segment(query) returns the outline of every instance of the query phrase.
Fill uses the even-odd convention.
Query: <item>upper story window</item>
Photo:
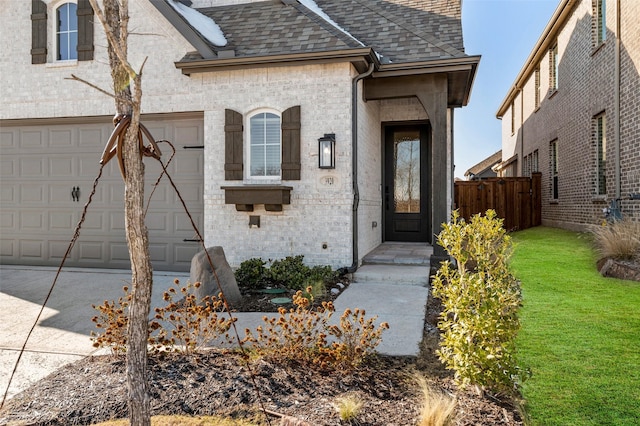
[[[281,173],[281,120],[279,115],[271,112],[259,112],[249,117],[249,157],[250,169],[249,177],[254,178],[279,178]]]
[[[515,115],[515,103],[512,99],[510,107],[511,113],[511,134],[513,135],[515,132],[515,122],[516,124]]]
[[[45,2],[41,0],[32,0],[31,24],[32,28],[32,46],[31,50],[32,64],[44,64],[48,62],[67,61],[86,61],[93,60],[94,48],[94,13],[89,0],[79,0],[71,2]]]
[[[597,46],[606,40],[607,33],[606,20],[606,0],[592,0],[592,10],[593,12],[592,17],[593,21],[592,26],[594,33],[594,44]]]
[[[550,91],[555,91],[558,87],[558,45],[556,44],[549,50],[549,64],[550,86],[549,85]]]
[[[78,30],[77,7],[76,3],[66,3],[57,8],[56,13],[56,60],[77,60]]]
[[[535,68],[534,75],[534,82],[535,86],[534,91],[534,96],[535,108],[538,108],[540,105],[540,67],[539,65]]]

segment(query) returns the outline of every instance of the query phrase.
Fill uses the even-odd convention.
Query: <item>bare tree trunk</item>
[[[127,60],[128,16],[128,0],[103,0],[104,14],[100,9],[96,0],[90,0],[93,8],[104,27],[108,42],[108,50],[114,88],[116,109],[117,114],[131,116],[131,122],[125,136],[123,155],[125,170],[125,229],[130,256],[132,275],[132,299],[129,306],[128,348],[127,353],[127,375],[130,424],[137,426],[150,426],[150,401],[147,378],[147,356],[148,320],[150,309],[153,276],[148,247],[148,234],[144,219],[144,167],[138,141],[141,98],[141,71],[136,73]],[[131,86],[134,91],[132,95]]]

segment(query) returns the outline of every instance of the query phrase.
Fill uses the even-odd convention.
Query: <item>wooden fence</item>
[[[504,219],[504,228],[509,231],[529,228],[541,224],[541,173],[533,173],[531,178],[525,177],[493,178],[477,181],[456,181],[454,186],[455,208],[459,210],[460,216],[468,221],[472,215],[479,213],[483,214],[489,209],[496,210],[497,216]]]

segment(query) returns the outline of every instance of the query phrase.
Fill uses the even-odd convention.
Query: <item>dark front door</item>
[[[426,242],[431,242],[430,235],[430,225],[429,166],[428,125],[402,125],[400,126],[386,126],[385,131],[385,158],[384,199],[383,203],[385,226],[385,241]]]

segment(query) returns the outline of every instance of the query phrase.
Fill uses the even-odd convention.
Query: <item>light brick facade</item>
[[[303,254],[308,264],[328,264],[336,268],[352,265],[354,192],[352,182],[352,83],[359,71],[347,60],[342,62],[250,67],[243,69],[202,72],[185,75],[174,65],[187,53],[196,50],[165,18],[153,5],[146,1],[132,1],[130,5],[129,59],[133,66],[139,68],[145,60],[142,82],[143,98],[142,113],[177,118],[180,113],[193,112],[203,116],[204,162],[204,238],[207,246],[219,245],[224,247],[229,262],[233,267],[250,258],[274,259]],[[104,34],[96,19],[94,60],[57,63],[51,59],[54,39],[49,32],[48,44],[49,57],[46,64],[31,65],[31,2],[9,1],[0,8],[3,50],[0,120],[13,126],[25,123],[55,124],[61,120],[82,122],[87,117],[108,121],[115,110],[111,98],[82,83],[69,79],[72,74],[110,92],[111,80]],[[249,115],[258,109],[268,109],[278,114],[293,106],[301,106],[301,180],[274,180],[269,183],[291,186],[291,203],[283,205],[282,212],[266,211],[263,205],[256,204],[253,212],[237,211],[234,204],[225,204],[225,191],[221,186],[263,183],[246,178],[241,181],[225,181],[225,109],[231,109],[243,115],[246,141]],[[356,262],[383,241],[382,181],[382,123],[428,119],[424,107],[415,97],[400,99],[363,101],[361,81],[358,85],[358,174],[359,204],[357,212],[359,257]],[[336,135],[336,168],[327,170],[318,169],[318,139],[329,132]],[[202,7],[251,2],[247,0],[210,1],[197,0],[193,6]],[[448,122],[447,147],[448,169],[451,173],[452,130]],[[459,18],[460,2],[446,2],[451,9],[446,12]],[[61,0],[46,1],[50,20]],[[260,216],[260,228],[249,227],[249,216]],[[102,152],[96,152],[97,163]],[[173,141],[180,149],[181,141]],[[451,193],[446,200],[451,204]]]
[[[502,119],[502,138],[503,162],[515,156],[517,161],[515,169],[505,164],[503,176],[513,169],[518,176],[533,171],[531,158],[538,158],[537,168],[542,174],[542,210],[543,224],[581,230],[587,225],[600,223],[604,217],[603,210],[619,193],[623,199],[640,192],[640,39],[637,19],[640,14],[640,3],[634,1],[606,0],[606,41],[597,42],[597,25],[596,0],[567,1],[563,0],[556,11],[545,33],[536,46],[498,112],[498,117]],[[598,147],[596,123],[599,114],[606,118],[606,194],[598,194]],[[640,221],[640,200],[622,200],[622,214]],[[619,126],[616,119],[616,60],[617,38],[620,42],[620,78],[619,87],[620,111]],[[557,147],[557,200],[553,197],[552,156],[550,149],[553,142]],[[553,80],[552,52],[554,45],[558,50],[557,90],[550,88]],[[619,153],[620,186],[616,188],[616,133],[619,127]],[[536,67],[539,67],[539,88],[536,82]],[[511,122],[512,115],[515,120],[515,128],[512,133]],[[536,90],[539,90],[539,105],[536,105]],[[616,18],[619,12],[620,27],[618,32]]]

